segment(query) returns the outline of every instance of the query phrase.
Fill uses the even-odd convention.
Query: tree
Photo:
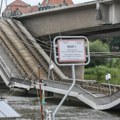
[[[109,52],[110,51],[109,46],[105,43],[101,42],[103,41],[97,40],[96,41],[90,42],[90,52]],[[107,60],[109,59],[105,58],[91,57],[91,61],[88,67],[93,67],[97,65],[104,65],[109,61]]]
[[[110,49],[113,53],[114,52],[120,52],[120,37],[114,37],[109,41]]]

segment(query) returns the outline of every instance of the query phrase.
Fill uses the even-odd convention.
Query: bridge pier
[[[84,66],[75,66],[76,75],[76,79],[84,80]],[[60,68],[65,75],[69,78],[73,78],[72,77],[71,67],[67,66],[65,67],[60,67]]]

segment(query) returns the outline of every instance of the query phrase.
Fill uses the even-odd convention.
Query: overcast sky
[[[39,1],[40,3],[44,0],[21,0],[31,5],[37,5]],[[4,9],[6,5],[6,1],[7,1],[7,5],[8,4],[14,1],[15,0],[3,0],[3,1],[2,11]],[[86,2],[90,1],[94,1],[92,0],[72,0],[74,3],[75,4]],[[0,0],[0,4],[1,2],[2,0]]]

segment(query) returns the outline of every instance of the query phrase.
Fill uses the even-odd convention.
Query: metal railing
[[[8,67],[0,55],[0,64],[5,72],[9,78],[14,77],[14,76],[11,72],[10,68],[8,68]]]

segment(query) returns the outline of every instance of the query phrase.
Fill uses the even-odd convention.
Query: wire
[[[52,45],[49,43],[43,41],[43,40],[39,40],[40,39],[34,38],[36,41],[35,41],[28,39],[33,42],[38,43],[36,41],[38,41],[41,46],[48,48]],[[26,36],[27,39],[29,38],[23,33],[23,31],[19,28],[19,31],[21,31],[22,33],[24,34],[24,36]],[[20,23],[15,20],[14,20],[15,24],[18,24],[21,25]],[[41,45],[40,43],[42,43]],[[44,43],[45,45],[43,45]],[[46,45],[48,45],[47,47]],[[48,41],[48,38],[47,41]],[[22,25],[23,26],[23,25]],[[48,47],[49,46],[49,47]]]
[[[33,75],[37,68],[24,80],[21,84],[23,84],[27,81],[29,77]],[[7,98],[11,97],[17,90],[15,90],[9,95],[8,96]]]
[[[32,31],[31,30],[29,26],[25,25],[26,27],[25,28],[29,31],[31,31],[31,33],[35,34],[39,37],[47,41],[48,42],[49,42],[49,43],[44,42],[44,41],[41,42],[50,46],[50,44],[49,40],[49,39],[46,38],[38,35],[38,34]],[[17,20],[13,19],[14,22],[21,25]],[[34,39],[38,40],[40,42],[42,41],[37,38]],[[23,23],[22,26],[24,26]]]
[[[40,42],[50,46],[51,45],[47,43],[36,38],[33,38],[36,40]],[[4,21],[0,21],[2,23],[6,26],[10,28],[11,30],[11,28],[8,24],[3,22]],[[28,39],[32,42],[33,42],[37,43],[38,42]],[[24,34],[22,30],[20,28],[19,31],[20,31]],[[41,45],[45,47],[47,46],[45,46],[41,44]],[[16,24],[20,24],[21,25],[19,22]],[[27,37],[28,36],[24,35],[25,36]],[[15,20],[15,22],[16,22],[16,21]],[[47,40],[48,42],[48,39]],[[49,47],[47,47],[47,48],[48,48]]]
[[[44,46],[42,47],[45,51],[50,52],[48,49],[51,49],[45,45],[43,45],[43,44],[39,43],[40,44],[40,46]],[[22,41],[23,43],[28,44],[34,48],[36,48],[36,47],[33,47],[33,45],[30,44],[30,43],[24,42]],[[7,25],[6,23],[3,22],[3,21],[0,21],[1,22],[6,26],[9,27],[11,29],[11,27]],[[38,44],[38,42],[29,39],[30,41]],[[42,42],[39,40],[39,42]],[[19,30],[22,32],[20,29]],[[43,48],[43,47],[45,47],[45,48]],[[45,48],[47,48],[45,49]],[[38,39],[37,40],[38,40]]]
[[[42,46],[43,46],[42,49],[47,52],[50,52],[50,47],[47,46],[42,44],[43,43],[48,45],[51,46],[49,41],[49,44],[46,43],[40,40],[35,38],[37,40],[40,42],[39,45]],[[24,43],[28,45],[29,45],[34,48],[37,48],[35,47],[29,43],[25,42]],[[97,54],[107,53],[105,52],[89,52],[92,53],[99,53]],[[0,21],[1,22],[5,25],[11,29],[11,27],[7,25],[7,24],[2,21]],[[35,41],[29,39],[30,41],[38,44],[39,43]],[[116,52],[117,55],[119,55],[120,53],[118,53]],[[51,50],[52,53],[55,51]],[[24,32],[20,30],[22,29],[18,29],[22,32]],[[109,55],[111,52],[108,52]],[[20,24],[19,21],[18,24]],[[60,32],[59,35],[61,35]],[[14,21],[16,22],[15,19]],[[26,37],[27,37],[27,36],[26,35]],[[48,39],[47,38],[47,40],[48,40]],[[43,47],[44,47],[44,48],[43,49]],[[53,48],[53,47],[52,46],[52,48]]]

